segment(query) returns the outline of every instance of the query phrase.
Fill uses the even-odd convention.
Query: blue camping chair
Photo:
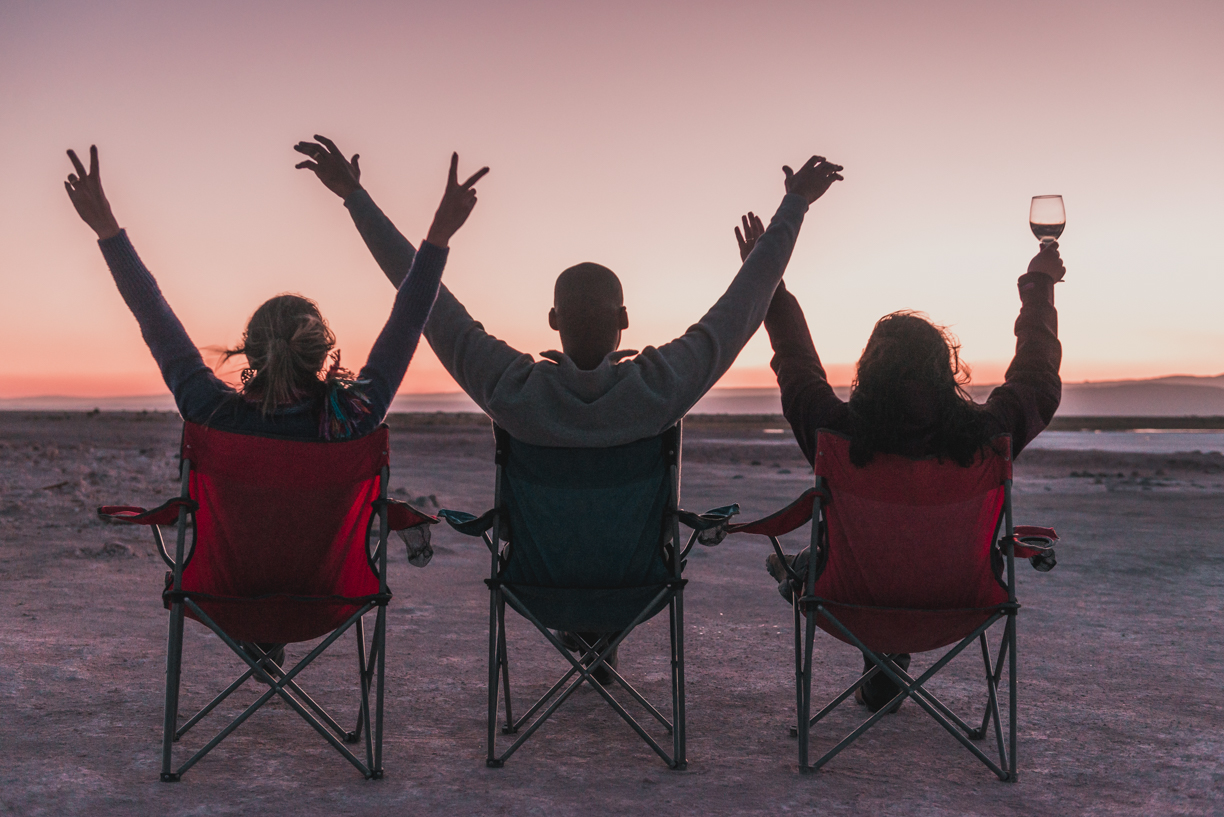
[[[488,766],[499,767],[586,681],[672,769],[686,769],[684,699],[683,596],[685,558],[696,541],[712,546],[724,538],[729,517],[739,512],[735,504],[697,515],[678,509],[682,431],[679,424],[659,436],[612,448],[596,449],[547,448],[522,443],[495,425],[496,475],[494,508],[480,517],[448,509],[439,512],[458,532],[483,538],[491,553],[488,700]],[[568,662],[569,671],[519,718],[513,718],[504,610],[507,605],[531,622]],[[670,611],[672,719],[669,720],[608,663],[622,641],[638,626],[663,610]],[[673,736],[670,755],[596,677],[619,685]],[[518,736],[501,755],[497,750],[499,678],[505,701],[503,734]],[[682,523],[693,530],[682,548],[679,527]]]

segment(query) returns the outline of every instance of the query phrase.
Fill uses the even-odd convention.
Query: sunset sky
[[[105,187],[119,219],[198,346],[233,345],[253,309],[270,295],[294,290],[317,300],[339,337],[346,364],[358,368],[389,311],[394,293],[367,253],[339,200],[295,164],[294,142],[321,132],[362,157],[363,183],[414,244],[423,237],[443,188],[449,153],[458,150],[463,172],[490,165],[475,213],[453,241],[445,281],[489,331],[534,354],[559,345],[545,320],[556,273],[580,260],[602,262],[622,276],[631,320],[624,347],[664,343],[695,322],[723,291],[740,265],[732,229],[749,208],[768,219],[782,198],[782,167],[818,152],[845,166],[844,179],[810,210],[785,280],[802,302],[834,381],[845,383],[875,319],[898,308],[917,308],[954,329],[979,382],[997,381],[1013,350],[1017,278],[1038,247],[1026,224],[1031,195],[1061,193],[1069,216],[1061,247],[1069,275],[1057,292],[1066,381],[1223,372],[1224,357],[1224,2],[793,2],[288,2],[2,1],[0,15],[0,396],[155,394],[165,388],[86,226],[78,220],[63,190],[68,148],[100,147]],[[769,385],[769,346],[762,330],[721,385]],[[423,343],[401,393],[456,389]]]

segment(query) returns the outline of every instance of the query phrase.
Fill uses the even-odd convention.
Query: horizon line
[[[47,400],[125,400],[173,398],[168,391],[103,395],[95,394],[76,394],[50,393],[16,396],[0,396],[0,402]],[[1175,378],[1183,378],[1197,380],[1224,380],[1224,372],[1213,375],[1195,375],[1175,373],[1144,378],[1088,379],[1073,381],[1063,381],[1064,385],[1087,385],[1148,383]],[[418,397],[433,398],[466,396],[465,392],[458,388],[445,391],[429,391],[397,392],[393,399]],[[780,388],[775,384],[767,386],[714,386],[706,393],[721,392],[776,391]],[[970,382],[969,387],[976,388],[998,386],[1000,382],[980,383]],[[852,383],[830,383],[833,388],[851,388]]]

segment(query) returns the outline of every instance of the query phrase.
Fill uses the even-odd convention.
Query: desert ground
[[[264,708],[174,785],[158,782],[167,616],[159,600],[164,567],[146,530],[100,523],[93,510],[102,503],[159,504],[176,492],[177,416],[163,413],[0,413],[0,813],[18,815],[437,814],[972,814],[1013,815],[1224,814],[1224,458],[1217,454],[1151,455],[1031,450],[1016,465],[1017,522],[1055,526],[1062,538],[1054,572],[1020,571],[1019,781],[1001,783],[910,701],[816,774],[799,775],[794,738],[790,612],[763,568],[768,542],[743,535],[695,552],[685,572],[689,769],[671,772],[590,689],[582,689],[500,770],[484,766],[488,594],[484,546],[437,525],[434,560],[424,570],[409,566],[402,546],[392,550],[384,780],[365,781],[284,704]],[[727,422],[693,420],[686,425],[682,505],[693,511],[739,501],[748,520],[783,506],[811,482],[799,451],[777,421],[758,418]],[[493,472],[489,426],[467,417],[392,417],[392,493],[421,505],[483,512],[491,502]],[[202,626],[187,622],[183,711],[191,713],[238,674],[239,662]],[[667,701],[666,618],[660,616],[632,636],[621,650],[621,670],[649,695]],[[564,665],[524,621],[511,616],[511,663],[517,695],[543,692]],[[356,706],[351,636],[307,672],[299,680],[348,719]],[[819,632],[813,695],[826,700],[849,683],[860,665],[852,649]],[[978,713],[984,700],[979,657],[968,651],[932,689],[957,708]],[[864,716],[850,703],[812,732],[815,749],[829,747]],[[255,696],[250,686],[222,710],[231,714]],[[207,721],[182,742],[201,746]]]

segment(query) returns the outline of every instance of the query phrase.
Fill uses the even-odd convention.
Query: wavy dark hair
[[[877,322],[859,360],[849,403],[851,426],[850,460],[859,468],[869,463],[876,453],[937,456],[964,466],[971,466],[990,439],[983,414],[965,388],[971,371],[959,358],[960,343],[946,328],[933,324],[924,314],[907,310],[886,315]]]
[[[246,399],[257,404],[264,416],[269,416],[278,409],[300,401],[318,391],[323,384],[322,371],[337,340],[314,301],[296,294],[281,294],[270,299],[260,306],[250,318],[240,344],[223,352],[222,362],[238,355],[245,355],[249,367],[243,372],[242,396]]]

